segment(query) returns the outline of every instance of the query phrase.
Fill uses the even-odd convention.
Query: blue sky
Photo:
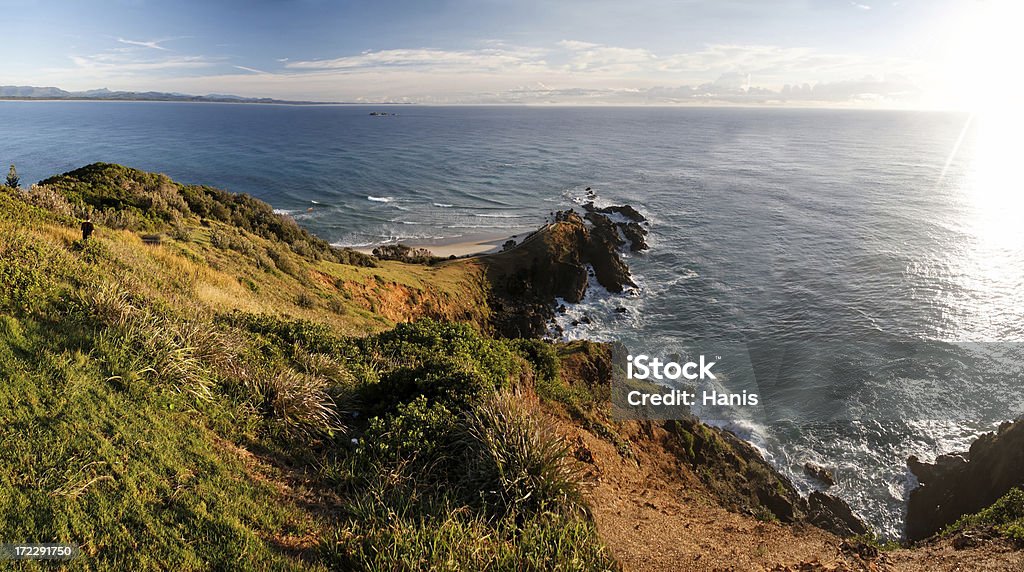
[[[51,85],[73,90],[101,88],[211,93],[338,101],[406,101],[442,103],[773,103],[875,106],[940,106],[953,103],[948,84],[957,81],[949,53],[977,40],[959,33],[963,20],[999,1],[969,0],[762,0],[561,0],[335,1],[319,0],[160,2],[143,0],[50,2],[0,0],[5,37],[0,60],[0,85]]]

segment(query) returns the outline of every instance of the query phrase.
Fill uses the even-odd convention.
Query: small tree
[[[20,188],[20,178],[17,173],[15,166],[12,164],[10,167],[6,180],[6,186],[13,188]]]

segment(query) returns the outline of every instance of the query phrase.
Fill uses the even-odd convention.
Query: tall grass
[[[496,394],[489,400],[468,414],[469,419],[466,435],[468,474],[472,488],[477,489],[489,509],[502,518],[549,512],[572,514],[585,512],[585,506],[581,493],[583,474],[579,465],[570,452],[567,441],[536,412],[528,411],[515,395],[506,392]]]

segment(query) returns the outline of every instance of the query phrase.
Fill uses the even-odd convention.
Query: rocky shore
[[[974,513],[991,505],[1014,487],[1024,486],[1024,421],[1003,423],[996,432],[983,435],[972,444],[968,452],[939,456],[934,463],[924,463],[912,456],[907,460],[908,467],[921,484],[911,493],[908,504],[906,535],[908,540],[915,541],[929,537],[965,515]]]

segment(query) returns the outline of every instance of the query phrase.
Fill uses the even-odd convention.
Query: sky
[[[1014,28],[1023,12],[1009,0],[438,0],[328,0],[222,1],[79,0],[63,2],[40,0],[0,0],[4,37],[0,51],[0,85],[54,86],[69,90],[99,89],[242,95],[296,100],[454,104],[518,103],[535,104],[743,104],[962,109],[985,104],[985,94],[1011,91],[1004,84],[1018,64],[1000,60],[1020,52]]]

